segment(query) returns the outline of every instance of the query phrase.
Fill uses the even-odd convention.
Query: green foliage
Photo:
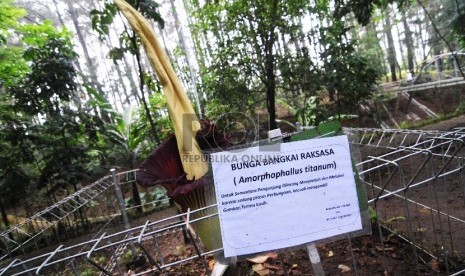
[[[39,24],[25,24],[18,27],[18,31],[21,36],[21,41],[26,45],[30,46],[43,47],[52,40],[64,40],[64,44],[67,44],[67,46],[72,46],[70,41],[71,37],[71,33],[65,28],[58,30],[55,28],[50,20],[46,20]]]
[[[171,133],[173,133],[173,128],[172,123],[169,116],[167,106],[166,99],[161,92],[160,88],[153,87],[152,90],[157,89],[149,98],[149,107],[151,111],[151,114],[154,114],[153,118],[157,127],[160,140],[166,140]],[[134,135],[138,137],[138,139],[150,141],[152,140],[151,138],[150,129],[147,127],[149,124],[146,111],[145,113],[143,108],[141,106],[137,112],[138,119],[134,127]],[[155,146],[153,143],[148,145],[151,149],[146,148],[142,151],[144,156],[150,152]]]
[[[37,193],[36,188],[47,188],[46,196],[51,196],[54,191],[71,184],[75,185],[81,180],[96,172],[96,167],[100,165],[99,150],[102,146],[101,142],[100,121],[78,95],[76,80],[77,74],[74,66],[77,56],[73,49],[70,34],[66,29],[56,30],[48,20],[37,24],[17,24],[16,20],[25,13],[14,8],[10,9],[17,12],[10,16],[11,21],[0,23],[0,33],[4,31],[19,39],[13,47],[8,44],[0,46],[0,84],[2,91],[0,95],[0,208],[3,213],[6,207],[23,202],[31,192]],[[2,1],[1,18],[8,9],[9,1]]]
[[[379,77],[379,73],[371,65],[366,58],[355,53],[355,42],[347,39],[347,29],[342,21],[333,21],[329,27],[323,27],[321,31],[320,43],[325,50],[321,55],[323,63],[324,75],[330,95],[332,89],[337,95],[338,113],[343,112],[352,112],[356,110],[359,104],[371,97],[376,82]]]
[[[318,92],[321,91],[324,86],[324,79],[320,76],[322,76],[321,68],[313,62],[309,54],[309,50],[305,47],[300,50],[302,51],[295,54],[287,53],[285,55],[278,57],[277,69],[278,67],[283,83],[283,93],[291,105],[298,109],[306,109],[307,101],[307,97],[317,97]]]
[[[439,13],[437,20],[438,27],[440,27],[442,32],[450,35],[449,40],[453,41],[455,39],[459,42],[462,48],[465,48],[465,1],[449,0],[446,1],[441,1]]]
[[[107,125],[106,133],[109,139],[115,147],[110,153],[110,158],[120,165],[126,166],[132,169],[135,167],[138,160],[141,148],[144,146],[146,140],[142,139],[140,135],[134,135],[135,131],[134,108],[133,106],[127,106],[124,110],[123,114],[119,114],[115,116],[116,123]]]
[[[12,6],[13,0],[0,0],[0,88],[5,86],[6,87],[13,85],[15,83],[23,76],[27,73],[27,64],[21,59],[22,49],[18,47],[11,47],[6,45],[8,39],[17,28],[18,26],[18,20],[25,15],[25,10]]]
[[[10,87],[16,84],[29,72],[29,68],[26,63],[22,56],[23,49],[19,48],[11,47],[0,47],[0,87]]]
[[[228,61],[222,61],[223,64],[218,63],[213,65],[208,69],[211,71],[204,75],[204,89],[210,93],[209,98],[213,99],[206,102],[207,114],[218,116],[223,111],[235,112],[240,111],[249,112],[258,106],[259,102],[255,99],[261,96],[253,90],[263,89],[259,84],[251,83],[250,76],[252,75],[247,75],[247,71],[244,73],[237,64],[233,64]],[[221,106],[228,108],[220,111]],[[249,87],[248,84],[252,85],[256,87]]]
[[[18,20],[26,14],[25,10],[12,6],[13,0],[0,0],[0,46],[6,44],[7,38],[11,35],[10,30],[16,28],[18,24]]]
[[[410,126],[408,122],[406,121],[402,121],[400,125],[400,128],[403,129],[409,129]]]
[[[103,10],[97,10],[95,9],[90,12],[92,22],[92,26],[94,30],[98,32],[101,39],[103,39],[109,35],[109,27],[113,22],[114,17],[118,11],[117,7],[112,1],[104,0],[100,0],[103,4]],[[125,1],[137,10],[148,19],[151,19],[158,23],[163,29],[164,25],[164,22],[160,15],[158,11],[159,7],[159,4],[151,0],[129,0]]]
[[[31,62],[30,72],[16,88],[12,89],[12,95],[16,100],[15,106],[21,111],[30,114],[28,115],[49,114],[57,115],[61,112],[60,101],[70,101],[76,88],[75,80],[76,72],[73,63],[77,55],[72,49],[72,46],[69,40],[65,38],[51,38],[42,46],[30,47],[24,52],[23,56],[25,60]]]
[[[111,2],[105,2],[104,5],[104,9],[100,11],[101,10],[92,10],[90,13],[92,20],[92,28],[96,31],[97,31],[101,39],[104,39],[105,36],[109,35],[109,26],[113,21],[113,19],[117,12],[117,8],[116,5]]]
[[[120,47],[111,48],[108,55],[113,61],[116,66],[118,61],[123,59],[126,53],[133,55],[137,62],[138,69],[137,73],[139,76],[140,84],[139,91],[133,91],[136,97],[141,100],[147,120],[145,122],[150,126],[149,130],[153,139],[160,143],[160,139],[158,136],[158,128],[154,122],[149,105],[145,95],[147,86],[153,92],[153,85],[149,84],[154,82],[152,76],[146,73],[142,67],[141,56],[139,51],[141,44],[140,38],[137,37],[135,32],[130,30],[130,26],[125,26],[123,31],[118,34],[120,42]],[[96,30],[102,40],[110,36],[109,27],[113,22],[114,17],[118,12],[116,5],[111,0],[100,0],[103,4],[103,9],[91,11],[92,25],[94,30]],[[158,11],[159,5],[155,2],[151,0],[140,0],[134,1],[130,0],[126,2],[148,19],[153,20],[163,28],[164,22]]]
[[[350,13],[353,13],[358,22],[363,25],[367,25],[371,18],[373,11],[376,7],[381,8],[385,8],[389,4],[393,3],[397,3],[401,7],[408,5],[410,2],[410,0],[367,0],[363,1],[357,0],[335,0],[335,8],[334,17],[339,20],[346,16]],[[320,2],[326,2],[325,0]]]
[[[370,98],[382,68],[372,57],[377,53],[362,55],[356,53],[357,40],[349,33],[353,27],[348,24],[348,13],[357,11],[363,20],[367,20],[374,5],[381,5],[381,1],[372,1],[360,3],[353,1],[337,1],[333,7],[329,1],[316,1],[315,5],[302,1],[258,1],[208,2],[204,4],[192,0],[193,14],[197,19],[194,36],[203,33],[215,43],[208,48],[211,58],[210,65],[201,71],[204,90],[208,92],[207,115],[216,114],[226,111],[238,111],[252,113],[266,105],[272,104],[275,97],[281,97],[300,112],[298,117],[308,117],[306,124],[310,124],[320,121],[321,117],[335,115],[326,112],[316,104],[316,97],[321,96],[325,89],[337,103],[335,113],[352,113],[360,103]],[[303,15],[315,18],[312,29],[305,33],[301,21]]]
[[[369,62],[369,66],[374,69],[379,76],[386,74],[386,70],[384,62],[385,57],[384,56],[383,51],[380,44],[374,24],[371,22],[369,26],[368,24],[365,28],[366,31],[364,36],[360,38],[360,41],[357,50],[358,54],[363,57]]]
[[[140,193],[141,200],[141,204],[145,206],[146,209],[148,204],[150,209],[164,207],[169,206],[169,198],[168,198],[166,189],[160,186],[156,186],[156,187],[149,189],[149,191]],[[125,201],[126,206],[131,206],[134,204],[134,200],[131,198],[126,198]]]
[[[196,8],[192,13],[197,19],[197,29],[201,32],[210,34],[215,46],[210,47],[211,62],[208,68],[202,68],[202,82],[208,94],[207,110],[219,109],[208,105],[230,106],[229,111],[251,113],[260,108],[267,107],[269,112],[274,113],[274,103],[277,93],[278,81],[276,77],[276,62],[281,60],[276,53],[276,43],[279,34],[295,37],[300,27],[292,18],[300,16],[309,4],[305,1],[296,0],[290,1],[248,1],[242,0],[229,2],[209,2],[202,4],[194,0],[191,6]],[[216,101],[211,101],[212,97]]]
[[[307,99],[305,104],[302,108],[298,109],[295,116],[296,120],[300,122],[303,126],[317,126],[321,122],[325,121],[327,117],[327,111],[324,106],[320,104],[320,99],[316,96],[312,96]]]

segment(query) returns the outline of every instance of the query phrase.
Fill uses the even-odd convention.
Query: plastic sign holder
[[[210,154],[224,253],[226,259],[268,251],[283,250],[303,246],[307,249],[315,274],[320,276],[324,274],[315,242],[329,239],[333,240],[351,235],[371,232],[369,220],[368,209],[366,193],[360,182],[352,161],[350,147],[346,135],[341,135],[341,125],[337,122],[330,122],[310,130],[291,135],[289,143],[276,143]]]

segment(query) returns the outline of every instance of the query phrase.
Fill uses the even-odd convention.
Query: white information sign
[[[262,146],[232,151],[214,153],[211,157],[225,257],[242,255],[294,246],[345,233],[362,229],[361,218],[348,141],[346,135],[327,138],[315,139],[279,144],[279,151],[270,151],[269,146]]]

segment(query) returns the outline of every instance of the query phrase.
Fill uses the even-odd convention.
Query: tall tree
[[[378,22],[381,20],[381,16],[376,16],[376,22],[373,21],[365,26],[365,31],[362,36],[358,47],[356,52],[363,53],[368,60],[372,61],[372,65],[380,75],[386,75],[385,57],[378,34],[376,27]]]
[[[6,209],[18,203],[20,198],[25,195],[28,187],[31,183],[31,178],[28,174],[26,164],[31,164],[34,160],[32,156],[33,148],[29,139],[24,139],[25,128],[30,125],[30,118],[27,116],[19,116],[12,109],[11,105],[12,101],[8,93],[10,88],[19,84],[22,79],[28,71],[28,67],[22,56],[23,49],[15,46],[9,46],[9,40],[13,33],[17,33],[18,29],[18,20],[26,14],[24,10],[17,8],[12,5],[13,1],[5,0],[0,0],[0,192],[0,213],[6,229],[10,226],[7,217]]]
[[[78,18],[79,12],[76,7],[78,4],[71,0],[67,0],[63,2],[65,2],[67,6],[67,12],[72,23],[79,42],[84,55],[86,67],[88,71],[88,74],[90,81],[86,82],[92,87],[97,90],[102,97],[106,97],[103,91],[102,85],[98,79],[97,67],[93,59],[90,54],[87,44],[87,40],[83,33],[83,29],[82,18],[81,20]],[[103,112],[102,116],[104,120],[110,120],[109,115]]]
[[[151,131],[152,137],[158,145],[161,143],[153,114],[149,107],[148,94],[150,94],[146,84],[152,79],[153,74],[148,73],[144,70],[143,61],[140,51],[140,44],[135,33],[126,26],[124,26],[124,30],[119,35],[119,37],[123,46],[119,48],[112,48],[109,54],[114,61],[122,59],[125,53],[129,53],[133,55],[136,61],[139,80],[139,91],[136,95],[140,96],[140,101],[146,113]],[[114,18],[118,12],[117,8],[113,3],[106,0],[101,0],[104,4],[102,9],[95,9],[91,11],[93,29],[99,33],[102,39],[109,35],[110,26],[113,22]],[[137,1],[126,1],[145,16],[153,20],[163,26],[164,22],[159,13],[158,12],[158,4],[154,2],[148,1],[149,2],[136,0]]]
[[[394,41],[392,33],[392,25],[390,16],[391,10],[389,6],[387,6],[385,11],[384,22],[384,31],[386,38],[388,47],[387,50],[387,57],[391,75],[391,80],[394,81],[392,82],[397,81],[396,68],[397,60],[395,48]]]
[[[15,49],[15,60],[7,59],[0,60],[0,75],[1,92],[0,97],[0,141],[0,183],[2,192],[0,192],[0,207],[3,217],[7,216],[4,209],[18,203],[18,196],[27,197],[27,191],[33,191],[37,188],[46,188],[51,200],[56,189],[65,187],[69,184],[76,185],[89,171],[89,148],[95,145],[97,139],[90,139],[96,131],[95,123],[96,119],[80,100],[77,91],[75,61],[77,56],[72,47],[69,32],[64,29],[56,30],[49,20],[39,24],[15,24],[7,27],[11,40],[7,37],[0,50],[11,48]],[[9,19],[19,20],[18,16],[10,14]],[[9,42],[14,41],[14,46]]]
[[[404,33],[405,37],[404,42],[405,45],[407,50],[407,63],[408,71],[409,71],[413,73],[414,71],[414,65],[415,55],[414,51],[413,34],[410,28],[410,25],[407,20],[406,12],[403,8],[401,11],[401,18],[403,26],[405,31]]]
[[[202,29],[206,30],[208,34],[219,46],[213,49],[213,60],[210,72],[216,72],[220,85],[210,84],[208,77],[205,82],[214,97],[232,101],[237,101],[240,106],[247,106],[251,109],[256,108],[261,101],[265,101],[269,116],[269,129],[277,128],[276,119],[276,107],[275,100],[277,92],[276,61],[278,52],[277,45],[277,34],[289,34],[298,29],[295,22],[286,19],[301,16],[304,7],[309,4],[302,1],[283,1],[279,0],[250,2],[250,1],[241,0],[239,1],[201,4],[197,1],[192,1],[191,7],[198,7],[193,13],[198,16],[197,21]],[[243,77],[230,77],[233,70],[236,74],[241,73]],[[236,96],[233,91],[241,87],[242,93]],[[256,92],[263,93],[265,98],[260,97],[257,102]],[[230,81],[227,85],[226,80]]]
[[[176,27],[176,31],[178,35],[178,39],[182,49],[187,65],[189,71],[191,84],[189,89],[192,89],[193,94],[195,103],[197,108],[197,112],[201,115],[203,112],[200,103],[199,94],[197,88],[197,79],[191,59],[185,39],[182,26],[179,17],[175,4],[175,0],[170,0],[170,4],[173,16],[175,21]]]

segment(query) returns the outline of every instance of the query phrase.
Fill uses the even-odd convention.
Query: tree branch
[[[456,55],[448,40],[442,35],[434,21],[431,15],[423,4],[420,0],[416,0],[417,2],[421,7],[423,9],[425,13],[428,17],[435,31],[441,40],[445,43],[455,60],[458,64],[458,66],[457,66],[461,75],[463,79],[465,79],[465,75],[460,65]]]

